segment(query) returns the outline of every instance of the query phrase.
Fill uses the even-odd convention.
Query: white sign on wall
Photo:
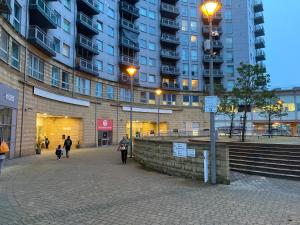
[[[205,96],[205,112],[217,112],[218,98],[217,96]]]
[[[187,149],[187,156],[190,157],[195,158],[196,156],[196,154],[195,149]]]
[[[187,143],[173,143],[173,156],[177,157],[181,157],[186,158],[187,156]]]

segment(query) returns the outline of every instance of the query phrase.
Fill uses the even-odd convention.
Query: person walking
[[[55,153],[57,157],[57,160],[60,160],[62,155],[62,152],[61,145],[58,145],[58,146]]]
[[[0,138],[0,175],[1,177],[1,173],[3,166],[5,158],[5,154],[9,152],[9,149],[7,144],[3,141],[2,142]]]
[[[127,137],[125,136],[124,135],[122,139],[119,143],[118,151],[121,151],[121,155],[122,163],[125,164],[126,164],[127,160],[128,149],[129,141]]]
[[[72,143],[72,139],[71,141],[70,136],[68,136],[64,143],[64,146],[63,146],[65,149],[66,153],[66,157],[69,158],[69,152],[71,149]]]
[[[45,145],[46,149],[48,149],[50,142],[48,138],[46,136],[45,139]]]

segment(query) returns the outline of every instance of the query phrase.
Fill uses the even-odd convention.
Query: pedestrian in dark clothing
[[[60,160],[62,155],[62,152],[61,145],[58,145],[57,150],[56,148],[56,152],[57,160]]]
[[[128,150],[129,141],[125,135],[122,140],[119,143],[119,145],[118,150],[121,151],[121,155],[122,163],[125,164],[126,164],[127,160],[127,156]]]
[[[71,141],[70,136],[68,136],[64,143],[64,146],[63,146],[65,149],[66,153],[66,157],[69,158],[69,152],[71,149],[72,143],[72,139]]]
[[[45,145],[46,149],[48,149],[50,142],[48,138],[46,136],[45,141]]]

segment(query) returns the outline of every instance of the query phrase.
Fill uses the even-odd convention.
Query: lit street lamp
[[[284,103],[283,100],[278,100],[277,103],[279,104],[280,108],[280,133],[282,136],[282,117],[283,103]]]
[[[209,74],[209,78],[210,90],[209,92],[210,96],[214,96],[214,88],[213,67],[213,55],[214,57],[213,46],[212,21],[217,12],[221,9],[222,5],[218,0],[205,0],[200,7],[201,12],[202,11],[203,15],[207,17],[208,18],[209,26],[209,47],[210,53]],[[215,113],[211,111],[210,116],[210,148],[211,170],[211,182],[212,184],[216,184],[216,151],[215,147],[216,143],[215,120]]]
[[[160,100],[162,92],[162,90],[160,89],[158,89],[155,91],[157,96],[158,96],[158,107],[157,122],[157,135],[160,136]]]
[[[131,86],[131,91],[130,98],[131,96],[130,113],[130,156],[132,159],[133,153],[132,155],[133,151],[133,143],[132,126],[132,115],[133,99],[133,94],[134,96],[133,89],[133,80],[135,75],[137,71],[137,69],[133,66],[129,66],[126,70],[129,76],[130,76]]]

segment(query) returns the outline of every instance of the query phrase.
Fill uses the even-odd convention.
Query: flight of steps
[[[233,143],[235,144],[230,144],[229,149],[230,168],[232,171],[236,171],[255,175],[259,175],[268,177],[281,178],[289,179],[300,180],[300,146],[292,145],[281,145],[265,144],[243,143]]]

